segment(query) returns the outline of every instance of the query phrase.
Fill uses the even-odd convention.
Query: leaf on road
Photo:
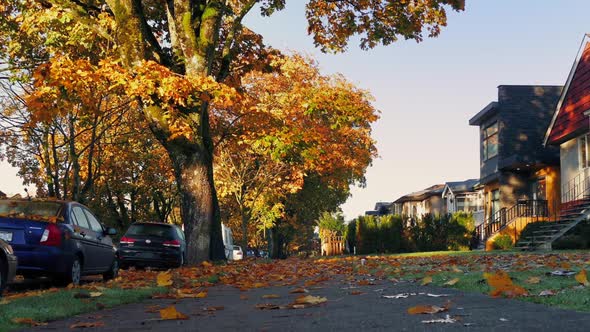
[[[185,320],[189,319],[189,317],[177,311],[174,305],[171,306],[160,310],[160,315],[161,319],[166,320]]]
[[[70,325],[70,329],[81,328],[88,328],[103,327],[105,326],[104,322],[99,321],[97,322],[81,322]]]
[[[364,294],[363,292],[356,290],[349,292],[350,295],[359,295]]]
[[[224,310],[224,306],[212,306],[208,307],[204,307],[203,310],[206,311],[210,311],[208,312],[215,311],[219,311]]]
[[[585,269],[582,269],[575,277],[576,281],[585,286],[590,286],[590,284],[587,278],[587,273]]]
[[[34,320],[31,318],[13,318],[11,321],[14,323],[19,324],[23,324],[31,326],[44,326],[48,324],[44,322],[39,322]]]
[[[327,302],[327,298],[309,295],[305,296],[301,296],[295,299],[294,305],[295,304],[302,304],[307,305],[305,304],[314,305],[320,304],[326,302]]]
[[[421,284],[423,286],[430,284],[433,281],[431,276],[426,276],[428,277],[423,278]]]
[[[443,297],[447,297],[451,295],[447,294],[435,294],[427,293],[429,294],[425,294],[429,297],[436,297],[434,298]]]
[[[160,287],[165,287],[173,285],[172,276],[169,270],[164,272],[160,272],[157,276],[157,285]]]
[[[539,284],[541,280],[541,278],[539,277],[529,277],[526,281],[527,283],[532,284]]]
[[[441,319],[423,320],[422,323],[426,324],[445,323],[453,323],[457,322],[457,320],[450,317],[451,316],[447,314],[445,317],[446,318]]]
[[[460,280],[459,278],[455,278],[450,280],[443,284],[445,285],[452,286],[458,283]]]
[[[523,288],[514,284],[509,276],[505,271],[500,270],[495,273],[484,273],[485,278],[492,289],[489,294],[494,297],[497,297],[503,295],[510,298],[520,296],[525,296],[529,293]]]
[[[280,306],[275,304],[258,304],[255,306],[257,309],[264,310],[273,310],[280,309]]]
[[[408,298],[410,294],[406,293],[399,293],[401,294],[391,295],[382,295],[383,298],[392,299]]]
[[[276,294],[266,294],[268,295],[263,295],[262,298],[265,299],[273,299],[280,298],[280,296]]]
[[[293,290],[288,293],[294,294],[297,293],[308,293],[308,290],[304,288],[297,288]]]
[[[433,314],[446,311],[449,309],[446,307],[442,307],[434,305],[419,305],[409,308],[407,311],[408,313],[413,315],[418,314]]]

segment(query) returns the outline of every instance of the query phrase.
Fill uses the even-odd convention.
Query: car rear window
[[[166,238],[170,238],[170,239],[174,238],[173,234],[172,227],[164,225],[152,224],[135,224],[131,225],[126,234],[126,235],[131,236],[135,235],[146,236],[153,236]]]
[[[63,203],[58,202],[44,201],[36,201],[0,200],[0,217],[24,218],[29,219],[50,221],[54,222],[61,221],[59,217]]]

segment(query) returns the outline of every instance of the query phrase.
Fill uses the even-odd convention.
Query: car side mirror
[[[108,227],[106,231],[107,235],[111,235],[109,236],[115,235],[117,234],[117,230],[115,228],[109,227]]]

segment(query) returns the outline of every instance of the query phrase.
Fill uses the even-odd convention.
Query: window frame
[[[590,134],[586,134],[578,138],[578,161],[579,170],[583,170],[587,168],[590,168],[590,157],[588,151],[589,153],[589,140]]]
[[[487,126],[483,130],[483,138],[482,142],[483,152],[483,160],[486,161],[495,157],[499,155],[499,125],[498,121],[494,121],[493,123]],[[495,153],[492,155],[489,154],[489,147],[491,146],[488,142],[495,138],[496,138],[496,142],[495,147],[496,145]],[[491,133],[488,131],[493,127],[495,127]]]

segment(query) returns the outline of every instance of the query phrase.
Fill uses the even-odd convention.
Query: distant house
[[[0,191],[0,199],[5,198],[7,198],[7,196],[4,192]]]
[[[545,136],[545,143],[548,147],[559,148],[560,152],[561,176],[562,187],[561,196],[564,203],[579,199],[590,187],[590,133],[589,119],[590,111],[590,35],[586,35],[579,50],[569,75],[552,119]]]
[[[476,220],[476,226],[484,222],[483,190],[478,186],[479,182],[479,179],[470,179],[465,181],[453,182],[447,182],[443,188],[442,197],[445,202],[446,209],[446,213],[465,212],[472,213]]]
[[[443,184],[438,184],[420,191],[405,195],[393,202],[393,213],[401,215],[411,220],[415,221],[419,219],[424,215],[429,214],[442,214],[446,213],[446,208],[442,197],[442,193],[444,186]]]
[[[365,215],[370,216],[368,215],[375,216],[382,216],[390,214],[393,214],[392,206],[392,202],[376,202],[374,210],[365,212]]]
[[[558,215],[560,190],[559,151],[556,147],[544,147],[543,140],[561,92],[562,86],[528,86],[500,85],[498,89],[498,100],[491,103],[469,120],[470,125],[480,127],[480,184],[483,188],[485,222],[478,231],[483,240],[507,227],[522,228],[525,224],[511,225],[517,221],[521,221],[523,217],[536,218]]]

